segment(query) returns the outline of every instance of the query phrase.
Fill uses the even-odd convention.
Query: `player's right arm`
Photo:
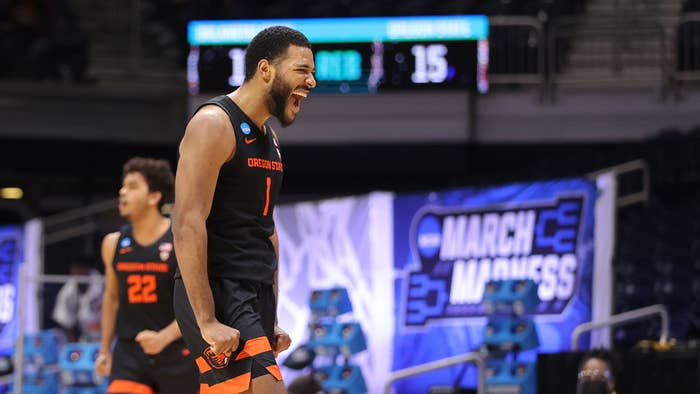
[[[106,235],[103,240],[101,250],[102,259],[105,267],[105,287],[103,295],[101,315],[101,344],[98,357],[95,362],[95,369],[97,373],[106,376],[110,374],[112,357],[111,352],[111,345],[114,337],[116,317],[119,306],[118,287],[118,283],[116,275],[114,271],[113,262],[120,233],[115,232]]]
[[[215,354],[233,352],[238,346],[239,334],[238,330],[220,323],[215,317],[214,301],[208,278],[207,259],[207,239],[206,220],[211,210],[215,188],[221,166],[233,157],[235,150],[235,137],[228,117],[223,110],[215,106],[207,106],[198,111],[189,122],[179,148],[179,156],[175,182],[175,203],[172,228],[178,264],[189,300],[191,305],[203,339],[210,344]]]

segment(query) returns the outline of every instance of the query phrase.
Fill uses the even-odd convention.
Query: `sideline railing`
[[[657,315],[661,316],[661,322],[660,343],[664,344],[668,342],[670,322],[668,310],[664,305],[659,304],[649,306],[614,315],[607,319],[589,322],[581,324],[574,328],[571,338],[571,351],[578,351],[578,345],[579,337],[584,333],[598,328],[609,327],[613,327],[621,324],[648,319]]]
[[[596,171],[588,174],[588,178],[594,179],[599,175],[613,171],[617,177],[638,171],[640,172],[641,182],[640,189],[637,191],[627,193],[623,195],[619,195],[616,199],[616,207],[621,208],[641,202],[645,202],[649,200],[650,190],[650,173],[648,164],[643,160],[634,160]]]
[[[643,20],[628,21],[615,18],[594,20],[584,17],[560,17],[553,20],[548,31],[548,91],[552,97],[558,85],[626,84],[632,86],[642,83],[657,87],[664,96],[667,92],[670,72],[667,50],[667,34],[660,22]],[[581,53],[587,53],[586,57],[574,58],[576,48]],[[640,58],[646,59],[645,64],[632,64]],[[647,45],[650,49],[640,48],[633,48],[634,45]],[[580,49],[586,44],[586,49]]]
[[[547,24],[532,16],[518,15],[489,16],[490,32],[490,49],[489,82],[494,85],[522,84],[538,87],[542,93],[542,97],[549,97],[552,102],[558,86],[599,86],[603,84],[636,87],[642,86],[656,88],[663,100],[672,89],[677,89],[683,81],[700,81],[700,48],[695,39],[700,33],[700,12],[682,14],[678,22],[672,25],[666,20],[651,18],[638,10],[654,6],[653,2],[646,0],[639,2],[616,0],[611,12],[604,18],[592,18],[585,15],[555,17]],[[581,56],[572,54],[572,49],[585,46]]]
[[[19,281],[19,286],[18,290],[19,296],[18,304],[21,305],[25,303],[25,288],[28,282],[33,282],[39,284],[46,284],[50,283],[57,284],[64,284],[70,281],[73,281],[78,284],[89,284],[94,283],[95,278],[89,275],[45,275],[31,276],[26,273],[24,264],[20,266]],[[18,307],[17,319],[18,323],[18,330],[17,339],[15,343],[13,362],[13,373],[12,378],[13,386],[13,394],[21,394],[24,380],[24,345],[25,329],[24,325],[25,319],[25,308]]]
[[[393,372],[389,377],[384,387],[384,394],[390,394],[391,390],[391,384],[398,380],[455,365],[470,362],[477,365],[478,372],[478,379],[477,394],[485,394],[486,365],[484,355],[478,352],[471,352],[465,354],[454,356],[403,369]]]
[[[697,39],[700,35],[700,12],[682,14],[680,19],[674,30],[675,35],[674,40],[676,51],[674,62],[674,82],[683,81],[700,81],[700,44]]]
[[[546,41],[543,23],[538,19],[530,16],[507,16],[490,16],[489,20],[491,43],[489,51],[493,54],[489,68],[489,84],[537,84],[544,86],[546,75],[546,62],[545,49]],[[526,32],[527,36],[523,36]]]

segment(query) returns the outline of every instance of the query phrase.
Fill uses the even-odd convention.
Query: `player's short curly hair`
[[[122,180],[127,174],[137,172],[144,176],[150,192],[160,192],[163,196],[159,202],[159,209],[167,202],[171,202],[174,196],[174,176],[170,164],[167,160],[151,158],[135,157],[129,160],[124,164],[122,174]]]
[[[255,74],[259,60],[266,59],[273,63],[286,53],[287,48],[291,45],[303,47],[311,48],[311,44],[305,35],[294,29],[284,26],[273,26],[260,31],[251,41],[246,50],[245,57],[245,81],[250,80]]]

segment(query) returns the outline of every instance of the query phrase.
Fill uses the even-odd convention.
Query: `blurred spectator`
[[[616,394],[615,387],[615,381],[617,370],[615,359],[612,353],[603,349],[595,349],[583,355],[579,370],[577,388],[576,394]]]
[[[33,54],[41,44],[42,40],[46,40],[52,25],[51,13],[47,3],[41,0],[11,0],[9,7],[9,35],[10,39],[9,54],[12,60],[11,71],[19,75],[25,74],[27,70],[31,68],[32,62]]]
[[[311,375],[301,375],[294,379],[287,388],[288,394],[317,394],[324,393],[321,384]]]
[[[58,74],[64,81],[68,80],[77,83],[86,82],[90,80],[86,77],[86,71],[88,64],[88,40],[80,28],[76,17],[72,10],[66,7],[57,16],[51,34],[51,43],[53,52],[51,62],[55,68],[54,73]]]
[[[85,72],[88,64],[88,40],[78,25],[76,16],[66,0],[11,0],[7,9],[7,19],[2,28],[3,36],[8,37],[0,43],[0,49],[9,54],[9,62],[0,65],[0,73],[4,67],[10,75],[16,77],[29,77],[35,80],[57,80],[71,82],[83,82],[87,80]]]
[[[10,21],[13,25],[13,29],[20,34],[24,34],[31,39],[38,37],[47,35],[52,23],[51,18],[51,10],[46,1],[40,0],[14,0],[10,2],[9,10],[10,16]]]
[[[104,279],[100,273],[85,262],[79,261],[70,265],[69,276],[89,276],[89,283],[78,283],[76,279],[71,279],[62,287],[57,296],[52,318],[65,330],[68,341],[96,342],[100,339],[101,302]]]

